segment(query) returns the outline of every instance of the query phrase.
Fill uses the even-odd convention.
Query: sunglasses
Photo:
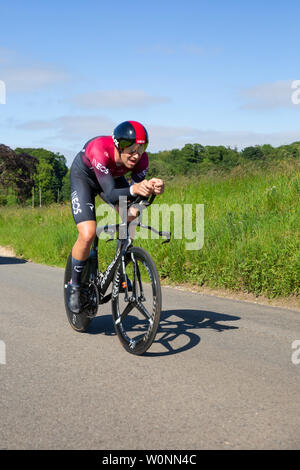
[[[135,143],[130,146],[123,149],[123,152],[128,154],[132,155],[136,153],[137,153],[140,155],[142,155],[145,151],[147,147],[147,144],[137,144]]]

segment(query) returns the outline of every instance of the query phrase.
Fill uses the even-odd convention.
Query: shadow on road
[[[211,329],[219,333],[227,330],[238,329],[238,327],[224,324],[223,322],[239,321],[240,317],[222,314],[210,311],[198,310],[189,310],[171,310],[163,311],[161,315],[161,319],[155,342],[153,344],[157,343],[163,346],[164,351],[156,352],[151,352],[151,347],[145,356],[165,356],[179,353],[194,347],[200,342],[201,338],[196,330]]]
[[[186,310],[166,310],[161,313],[160,323],[156,338],[152,346],[143,356],[163,356],[176,354],[195,347],[201,340],[199,332],[204,329],[210,329],[214,330],[218,333],[229,330],[238,329],[238,327],[225,324],[223,322],[230,322],[240,320],[240,317],[236,316],[222,314],[210,311],[198,310]],[[111,315],[105,315],[94,318],[87,332],[89,334],[96,334],[115,335],[115,331]],[[155,352],[151,352],[152,347],[158,349],[156,345],[162,346],[163,351]]]
[[[103,334],[108,336],[115,335],[115,331],[113,322],[112,315],[101,315],[100,313],[100,315],[94,318],[91,323],[86,332],[88,334]]]
[[[27,262],[26,260],[13,257],[10,257],[0,256],[0,265],[17,264],[23,264]]]

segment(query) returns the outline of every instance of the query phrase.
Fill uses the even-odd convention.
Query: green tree
[[[59,194],[61,194],[63,184],[63,180],[68,170],[65,157],[63,155],[41,148],[36,149],[32,148],[25,149],[17,148],[15,153],[25,151],[36,157],[38,160],[37,173],[35,183],[40,185],[34,189],[39,192],[39,186],[43,192],[42,196],[44,205],[58,200]],[[41,180],[45,177],[45,181]]]
[[[219,146],[206,146],[205,149],[205,157],[210,161],[211,161],[216,164],[223,160],[223,149],[225,149],[225,147]]]
[[[260,160],[264,158],[264,154],[260,146],[251,146],[244,148],[242,152],[242,156],[247,159],[252,160]]]
[[[204,148],[202,145],[198,144],[187,144],[182,148],[181,153],[182,157],[190,164],[195,164],[200,163],[203,161],[204,155]]]
[[[37,172],[34,176],[35,194],[35,199],[37,196],[39,201],[43,204],[48,204],[55,201],[55,193],[56,192],[52,191],[53,186],[54,174],[54,169],[52,165],[45,160],[41,159],[37,168]]]
[[[235,149],[228,147],[227,148],[223,147],[222,152],[222,161],[224,165],[224,166],[231,167],[237,165],[239,161],[239,152]]]
[[[70,200],[71,191],[70,176],[70,168],[67,173],[63,178],[63,182],[61,192],[61,201],[66,201]]]
[[[260,147],[262,152],[265,158],[272,158],[274,155],[275,154],[274,149],[270,144],[265,144]]]
[[[0,185],[3,195],[15,196],[17,201],[21,204],[25,204],[26,200],[30,195],[34,182],[34,175],[38,161],[36,158],[23,151],[18,153],[18,154],[6,145],[0,145]]]

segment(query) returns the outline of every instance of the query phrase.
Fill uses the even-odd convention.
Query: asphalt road
[[[124,350],[114,332],[109,304],[104,305],[86,333],[77,333],[70,327],[65,314],[62,294],[63,284],[63,270],[25,262],[12,258],[0,257],[0,449],[183,449],[187,450],[208,449],[300,449],[300,352],[292,348],[293,341],[300,340],[300,312],[164,288],[163,293],[163,312],[157,340],[145,356],[132,356]]]

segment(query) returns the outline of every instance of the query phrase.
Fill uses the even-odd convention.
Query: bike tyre
[[[146,334],[140,339],[133,349],[130,347],[130,343],[126,337],[122,332],[122,328],[120,327],[118,322],[119,316],[119,289],[122,270],[121,262],[116,270],[113,281],[112,294],[112,314],[116,333],[122,345],[125,349],[128,352],[135,355],[142,355],[150,348],[155,338],[159,324],[162,305],[162,295],[159,275],[154,262],[147,251],[140,247],[131,247],[126,254],[125,261],[126,265],[131,262],[131,253],[133,253],[135,258],[148,266],[151,279],[151,283],[153,299],[154,302],[151,316],[153,320],[153,324],[148,335]]]

